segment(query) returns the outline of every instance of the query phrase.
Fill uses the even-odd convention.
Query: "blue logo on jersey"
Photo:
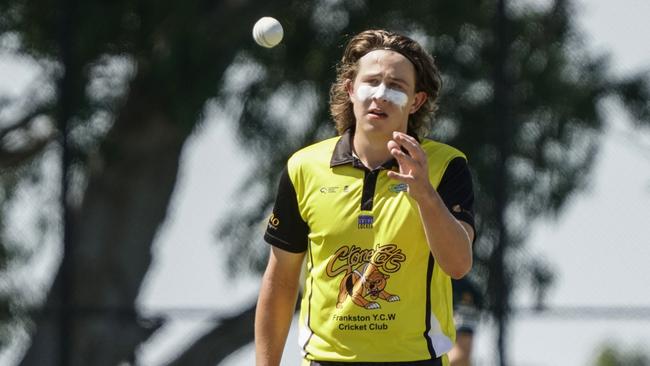
[[[358,216],[358,228],[361,229],[371,229],[373,226],[373,220],[374,222],[373,216],[367,215],[362,215]]]
[[[394,193],[404,192],[407,191],[408,187],[406,183],[400,183],[398,184],[393,184],[389,185],[389,190]]]

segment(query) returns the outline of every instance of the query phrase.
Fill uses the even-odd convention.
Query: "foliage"
[[[40,71],[24,96],[3,95],[0,128],[0,162],[3,183],[7,182],[6,172],[26,166],[43,158],[46,151],[56,151],[56,140],[64,136],[68,139],[70,196],[66,200],[71,229],[61,267],[45,300],[42,317],[35,317],[32,344],[22,364],[50,364],[57,361],[72,365],[114,365],[130,358],[134,351],[156,329],[138,321],[134,309],[136,297],[151,260],[151,244],[159,225],[163,222],[176,179],[180,154],[185,140],[202,118],[204,104],[216,93],[224,72],[238,51],[238,45],[250,39],[249,25],[270,7],[250,2],[190,1],[64,1],[0,0],[0,43],[4,52],[33,64]],[[50,191],[55,212],[59,210],[55,189]],[[20,113],[4,113],[13,108]],[[226,36],[224,28],[233,33]]]
[[[367,28],[386,28],[405,33],[421,41],[434,56],[443,73],[444,86],[432,137],[458,147],[468,155],[475,180],[478,239],[476,243],[474,279],[480,282],[487,296],[489,310],[501,324],[510,312],[512,293],[528,277],[536,291],[539,308],[553,277],[541,259],[528,257],[523,245],[532,224],[541,216],[557,214],[568,200],[587,185],[604,123],[598,104],[608,97],[617,97],[629,108],[639,125],[647,126],[649,106],[647,102],[648,80],[645,75],[631,75],[619,78],[610,73],[607,58],[590,54],[585,50],[581,34],[575,29],[570,1],[555,0],[547,8],[511,4],[503,21],[508,31],[501,40],[495,30],[497,1],[467,1],[453,2],[411,2],[397,6],[388,2],[327,2],[295,8],[293,16],[281,18],[289,36],[280,46],[272,50],[252,49],[243,51],[242,64],[253,64],[263,71],[253,77],[251,87],[235,94],[223,93],[221,98],[238,98],[244,100],[238,131],[241,140],[259,156],[266,157],[247,180],[242,196],[262,189],[258,206],[231,217],[220,229],[222,241],[232,243],[233,257],[252,259],[252,267],[258,270],[264,266],[265,256],[238,254],[257,253],[263,245],[258,231],[249,230],[264,220],[271,207],[279,170],[291,151],[333,133],[327,107],[328,90],[346,37]],[[505,96],[497,101],[495,78],[498,68],[502,69]],[[292,101],[288,113],[272,114],[282,97]],[[314,103],[297,102],[297,96],[308,94],[317,98]],[[506,55],[498,54],[503,43]],[[299,122],[286,123],[290,116]],[[496,169],[502,162],[505,167],[503,171]]]
[[[409,34],[424,43],[434,56],[443,73],[444,83],[439,112],[431,136],[458,147],[467,153],[476,181],[479,240],[476,244],[477,277],[488,278],[487,264],[498,236],[496,219],[499,215],[494,193],[497,182],[494,168],[500,158],[506,159],[507,198],[506,211],[511,250],[518,250],[536,218],[558,212],[572,195],[587,184],[603,124],[603,115],[597,108],[600,101],[610,96],[618,96],[632,109],[640,124],[647,123],[647,80],[635,75],[619,79],[610,74],[606,58],[590,55],[583,47],[582,39],[572,22],[570,1],[555,1],[548,8],[513,6],[508,13],[507,63],[505,67],[509,103],[506,107],[512,124],[509,156],[500,156],[499,147],[504,138],[502,111],[495,107],[493,77],[495,70],[497,40],[493,32],[496,2],[467,0],[452,3],[436,2],[410,2],[397,7],[388,2],[340,2],[304,3],[281,17],[287,37],[280,46],[270,50],[253,47],[242,51],[239,64],[242,68],[254,65],[257,71],[250,79],[250,87],[234,92],[222,89],[221,100],[242,100],[244,104],[237,131],[243,144],[264,158],[253,173],[245,179],[249,183],[242,195],[262,187],[263,193],[255,208],[234,216],[221,228],[221,238],[238,243],[232,249],[239,253],[249,253],[261,245],[258,231],[247,230],[264,219],[273,201],[278,171],[290,153],[297,148],[334,132],[328,114],[327,98],[336,63],[341,53],[346,36],[370,27],[384,27]],[[510,276],[525,270],[514,263],[507,263]],[[283,108],[278,101],[289,100],[291,108]],[[531,259],[531,270],[535,278],[535,261]],[[262,258],[253,265],[258,268],[265,262]],[[316,101],[299,99],[307,94]]]
[[[639,350],[631,350],[623,349],[613,344],[606,344],[601,347],[601,349],[595,360],[594,366],[646,366],[650,365],[650,355]]]
[[[511,288],[517,275],[529,271],[542,287],[553,278],[528,257],[520,265],[521,249],[531,223],[541,216],[558,212],[572,195],[587,184],[604,118],[597,106],[604,98],[615,96],[625,103],[641,125],[646,125],[650,114],[648,80],[633,74],[620,79],[610,74],[606,58],[592,56],[581,49],[581,36],[574,30],[569,0],[556,0],[547,7],[509,7],[506,21],[509,31],[504,39],[495,36],[496,0],[480,1],[428,2],[293,0],[270,2],[236,1],[65,1],[1,0],[0,5],[0,44],[37,65],[42,72],[28,96],[7,103],[22,106],[19,115],[0,114],[0,166],[3,170],[26,166],[40,157],[63,133],[70,138],[74,197],[70,197],[75,229],[71,248],[80,248],[64,257],[64,263],[74,260],[81,275],[73,273],[75,302],[83,306],[112,306],[128,315],[116,322],[108,314],[90,327],[76,326],[75,364],[118,364],[151,334],[132,318],[133,304],[150,262],[150,247],[158,227],[164,220],[178,171],[178,161],[184,142],[202,119],[206,102],[215,101],[233,116],[232,125],[242,145],[256,158],[256,165],[240,195],[245,204],[218,230],[222,241],[229,243],[233,267],[250,266],[259,270],[264,262],[264,245],[256,228],[270,210],[279,172],[291,151],[334,133],[326,103],[336,64],[347,36],[368,28],[382,27],[405,33],[421,41],[436,59],[444,75],[443,95],[432,136],[466,151],[474,172],[477,207],[476,274],[487,294],[501,293],[502,299],[488,297],[491,308],[508,306]],[[285,27],[285,39],[276,49],[262,49],[251,42],[251,25],[262,15],[275,15]],[[38,354],[54,337],[46,324],[38,323],[30,355]],[[493,79],[499,66],[505,73],[506,103],[498,105]],[[505,256],[504,277],[494,281],[495,268],[489,266],[494,256]],[[45,306],[60,304],[56,289],[66,281],[59,272]],[[110,347],[87,344],[87,339],[110,340]],[[504,174],[495,174],[495,165],[505,161]],[[507,217],[505,240],[498,218]],[[37,124],[46,124],[50,133],[38,133]],[[497,52],[504,43],[506,60]],[[69,122],[67,131],[59,130],[64,120]],[[503,243],[507,245],[501,253],[494,249]],[[505,130],[503,116],[511,121]],[[493,291],[503,285],[505,292]]]

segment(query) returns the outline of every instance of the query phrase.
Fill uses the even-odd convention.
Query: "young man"
[[[276,201],[264,239],[273,246],[261,287],[256,316],[256,360],[258,366],[279,365],[296,301],[301,271],[306,271],[299,327],[299,340],[305,365],[448,365],[446,353],[451,349],[454,335],[450,278],[461,278],[470,270],[472,263],[471,244],[474,238],[471,179],[464,155],[452,147],[423,138],[426,120],[433,112],[441,84],[440,75],[432,59],[418,43],[404,36],[381,30],[370,30],[358,34],[349,41],[337,71],[337,80],[331,90],[331,111],[340,136],[307,147],[293,154],[282,173]]]

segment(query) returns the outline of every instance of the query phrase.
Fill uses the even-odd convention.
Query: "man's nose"
[[[386,102],[388,101],[387,96],[387,92],[386,94],[387,89],[384,83],[381,83],[375,93],[373,95],[373,99],[378,100],[382,100],[380,101]]]

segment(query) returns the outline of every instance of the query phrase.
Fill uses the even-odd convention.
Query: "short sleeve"
[[[465,222],[471,226],[475,232],[474,212],[473,208],[474,202],[474,196],[472,180],[468,165],[465,159],[461,157],[457,157],[450,162],[444,174],[438,187],[437,191],[452,215],[457,219]]]
[[[264,240],[270,244],[284,250],[295,253],[300,253],[307,250],[309,229],[307,224],[300,215],[297,198],[296,191],[290,178],[286,166],[281,174],[276,200],[273,210],[268,222],[267,229],[264,236]]]

